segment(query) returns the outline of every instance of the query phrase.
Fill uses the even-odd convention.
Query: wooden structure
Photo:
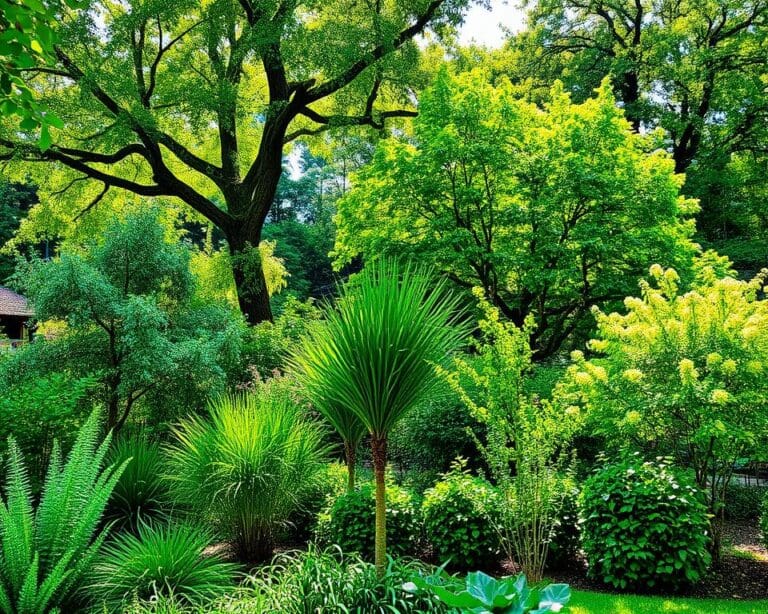
[[[35,314],[26,298],[7,288],[0,286],[0,347],[7,346],[15,347],[30,340],[32,335],[32,330],[29,325],[31,319]]]

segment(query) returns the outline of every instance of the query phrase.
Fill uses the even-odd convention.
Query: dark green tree
[[[230,309],[209,304],[199,305],[192,302],[194,281],[190,273],[188,250],[176,242],[168,242],[153,210],[147,209],[111,225],[102,239],[82,248],[65,246],[60,257],[50,261],[35,260],[18,273],[19,282],[35,306],[37,319],[63,321],[66,325],[48,339],[41,338],[3,363],[0,380],[6,384],[23,378],[63,370],[77,377],[96,375],[100,386],[100,398],[107,407],[107,427],[119,431],[140,401],[157,401],[148,406],[162,409],[167,413],[180,407],[187,411],[202,407],[207,394],[224,390],[228,360],[235,360],[241,327]],[[153,420],[174,418],[170,415],[157,415]]]

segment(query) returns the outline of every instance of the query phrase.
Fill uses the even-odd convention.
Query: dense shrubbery
[[[305,497],[302,506],[296,510],[289,518],[286,528],[286,539],[291,543],[308,541],[317,530],[318,516],[345,491],[347,484],[347,469],[345,465],[338,463],[328,463],[319,471],[316,482],[312,484]]]
[[[374,551],[375,488],[373,484],[367,482],[354,491],[345,493],[336,499],[320,517],[318,523],[318,538],[323,542],[337,545],[345,552],[355,552],[367,559],[372,558]],[[419,508],[412,493],[394,484],[388,483],[386,489],[386,517],[388,537],[387,546],[393,556],[411,554],[416,554],[421,530]]]
[[[553,523],[547,554],[546,565],[549,569],[565,569],[575,561],[580,547],[579,512],[579,490],[573,479],[566,477],[561,480],[561,487],[563,491],[563,496],[558,513]]]
[[[760,528],[762,535],[762,540],[764,545],[768,548],[768,492],[762,502],[760,510]]]
[[[702,579],[710,563],[707,508],[700,493],[687,475],[672,467],[667,460],[660,459],[654,462],[644,462],[637,453],[617,463],[604,466],[585,482],[581,497],[582,515],[582,542],[589,566],[590,575],[616,588],[643,590],[658,588],[678,589]]]
[[[258,385],[250,394],[222,398],[210,404],[210,419],[191,416],[174,429],[175,441],[168,451],[169,475],[172,494],[176,501],[197,514],[200,519],[213,523],[223,537],[233,540],[240,556],[246,560],[263,560],[270,557],[276,536],[294,512],[301,507],[317,480],[327,455],[324,427],[305,415],[305,410],[297,404],[285,381],[271,380]]]
[[[209,532],[191,525],[183,524],[162,524],[152,525],[140,524],[136,534],[121,534],[106,544],[94,569],[89,590],[99,606],[110,612],[122,612],[126,603],[134,599],[145,601],[164,596],[173,598],[183,604],[202,604],[217,597],[232,587],[237,566],[221,561],[216,555],[202,553],[211,544],[212,538]]]
[[[493,527],[493,519],[498,503],[497,493],[488,482],[478,477],[473,477],[463,469],[463,465],[457,464],[432,488],[425,492],[422,507],[425,536],[439,562],[448,562],[451,567],[462,569],[473,569],[493,563],[499,553],[499,542],[498,535]]]
[[[724,511],[726,519],[736,521],[751,520],[759,518],[762,501],[768,494],[768,487],[747,485],[729,484],[725,490]]]

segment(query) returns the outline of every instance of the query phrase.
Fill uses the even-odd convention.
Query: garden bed
[[[768,599],[768,551],[759,541],[759,530],[756,521],[727,522],[725,527],[723,555],[720,562],[703,581],[695,585],[686,595],[691,597],[736,600]],[[554,581],[567,583],[576,589],[600,592],[609,590],[598,581],[588,578],[586,574],[586,566],[582,565],[563,572],[552,573]],[[768,611],[768,606],[765,606],[760,612]],[[647,610],[651,611],[679,611],[677,610]],[[726,610],[724,612],[752,610]],[[705,609],[710,613],[717,610]]]

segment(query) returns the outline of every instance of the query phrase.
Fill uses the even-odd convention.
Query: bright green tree
[[[718,191],[719,177],[733,154],[764,152],[768,111],[768,82],[764,68],[768,47],[768,1],[758,0],[528,0],[530,28],[511,42],[519,58],[519,75],[540,82],[562,77],[574,95],[581,100],[609,74],[617,98],[635,129],[663,128],[678,172],[685,172],[697,180],[686,185],[686,194],[702,199],[701,229],[714,237],[723,226],[716,221],[730,210],[729,191]]]
[[[60,257],[50,261],[34,261],[20,271],[19,281],[34,304],[38,320],[63,320],[64,327],[49,339],[41,338],[5,362],[0,375],[7,383],[49,372],[64,371],[79,376],[93,374],[98,377],[109,428],[119,430],[140,401],[153,401],[150,406],[168,412],[182,405],[186,410],[202,405],[207,394],[221,389],[226,381],[225,366],[236,358],[242,326],[230,308],[192,302],[194,280],[189,271],[189,255],[186,248],[164,238],[164,229],[151,210],[145,210],[113,223],[101,240],[95,240],[85,248],[66,247]],[[172,418],[158,415],[151,419]]]
[[[692,466],[698,486],[707,493],[711,512],[721,518],[725,494],[736,461],[757,453],[768,439],[768,302],[757,298],[768,275],[768,269],[751,283],[721,276],[714,266],[724,262],[715,260],[702,267],[695,288],[687,293],[680,292],[678,273],[655,264],[651,269],[653,283],[641,282],[642,296],[625,299],[626,314],[597,312],[598,334],[589,347],[599,356],[589,361],[578,351],[560,392],[563,400],[586,405],[591,415],[591,429],[605,436],[610,446],[633,445],[656,455],[672,455],[680,464]],[[719,550],[720,527],[714,522],[715,551]]]
[[[387,119],[413,116],[411,88],[424,80],[418,64],[419,51],[414,39],[429,28],[437,32],[452,32],[469,0],[430,0],[301,2],[296,0],[223,0],[218,2],[119,0],[99,0],[86,12],[63,15],[55,66],[36,71],[41,101],[63,118],[68,130],[53,133],[54,146],[43,152],[13,126],[0,127],[0,156],[22,162],[45,162],[40,172],[51,191],[69,188],[67,203],[45,202],[65,209],[57,215],[71,218],[92,207],[116,189],[144,197],[171,197],[220,228],[229,246],[241,310],[251,323],[272,319],[269,298],[258,251],[263,225],[272,205],[281,174],[284,149],[298,139],[349,125],[382,130]]]
[[[435,265],[461,287],[481,286],[489,302],[520,328],[530,314],[536,320],[531,339],[538,357],[554,354],[572,334],[591,324],[589,308],[624,298],[649,262],[657,260],[686,269],[694,250],[689,240],[694,224],[685,217],[695,211],[696,204],[679,196],[682,178],[674,174],[672,161],[652,138],[633,134],[606,83],[584,104],[574,104],[558,85],[551,91],[551,102],[544,110],[513,96],[513,87],[503,78],[493,87],[480,70],[451,77],[445,70],[421,98],[413,136],[381,142],[372,164],[357,173],[352,190],[338,203],[336,261],[343,264],[357,255],[404,254]]]
[[[457,300],[449,295],[444,281],[433,282],[427,272],[411,265],[401,266],[391,259],[371,262],[361,274],[341,288],[341,296],[335,309],[328,309],[326,326],[313,328],[292,357],[293,371],[313,405],[336,426],[334,418],[342,409],[357,417],[370,433],[376,491],[376,512],[375,563],[379,576],[384,575],[386,563],[386,528],[385,473],[387,458],[387,438],[394,425],[418,402],[427,396],[438,381],[435,365],[443,363],[460,344],[466,329],[457,322]]]

